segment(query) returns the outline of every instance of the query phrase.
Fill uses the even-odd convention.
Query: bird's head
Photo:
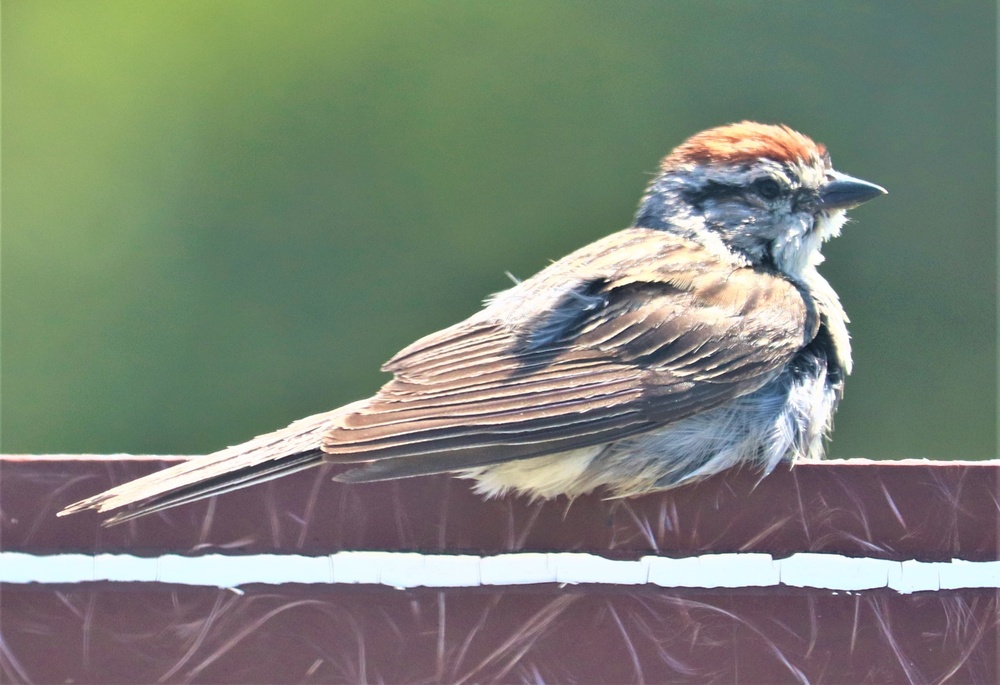
[[[706,130],[690,138],[663,159],[659,172],[646,190],[635,219],[635,226],[678,232],[700,242],[722,247],[755,265],[766,264],[794,277],[801,277],[804,271],[822,261],[820,249],[824,241],[838,234],[846,219],[844,211],[886,192],[882,187],[835,171],[824,146],[785,126],[743,122]]]

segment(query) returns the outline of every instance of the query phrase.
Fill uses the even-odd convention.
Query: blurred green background
[[[369,394],[386,380],[378,365],[411,340],[472,314],[485,295],[510,286],[504,270],[523,278],[579,246],[628,225],[641,191],[661,156],[693,132],[744,118],[787,123],[828,145],[838,169],[884,185],[891,194],[854,211],[843,237],[827,246],[824,272],[840,293],[853,322],[856,367],[837,421],[833,457],[992,458],[996,445],[996,9],[993,2],[480,2],[75,2],[3,0],[2,9],[2,448],[5,452],[202,453]]]

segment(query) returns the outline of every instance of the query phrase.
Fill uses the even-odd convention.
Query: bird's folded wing
[[[351,481],[376,480],[467,468],[606,443],[682,419],[758,389],[773,377],[816,332],[817,316],[796,286],[784,279],[719,260],[702,249],[685,250],[686,258],[679,256],[675,237],[641,235],[630,245],[638,250],[634,263],[620,253],[602,265],[601,240],[576,260],[592,267],[548,309],[521,318],[478,316],[415,343],[386,364],[396,376],[372,398],[332,417],[322,448],[330,462],[363,464],[339,478]],[[520,288],[545,287],[546,269],[536,285],[526,281]],[[566,281],[566,273],[548,275]]]

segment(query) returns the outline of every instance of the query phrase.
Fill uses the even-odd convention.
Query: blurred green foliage
[[[996,448],[996,8],[993,2],[507,2],[53,2],[2,1],[2,449],[7,452],[202,453],[369,394],[385,380],[378,365],[412,339],[471,314],[485,295],[510,285],[503,271],[525,278],[556,257],[627,224],[656,160],[685,137],[703,128],[745,118],[787,123],[828,144],[838,169],[887,186],[891,194],[855,211],[843,237],[828,246],[824,272],[839,291],[853,320],[856,368],[839,415],[833,456],[991,458]]]

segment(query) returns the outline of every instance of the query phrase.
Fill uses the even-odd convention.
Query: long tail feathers
[[[253,439],[245,443],[185,462],[124,484],[68,506],[59,512],[60,516],[90,509],[105,512],[132,505],[138,505],[108,519],[103,525],[114,525],[151,513],[269,480],[318,465],[324,460],[320,448],[322,436],[330,419],[329,412],[299,420],[285,428]]]

